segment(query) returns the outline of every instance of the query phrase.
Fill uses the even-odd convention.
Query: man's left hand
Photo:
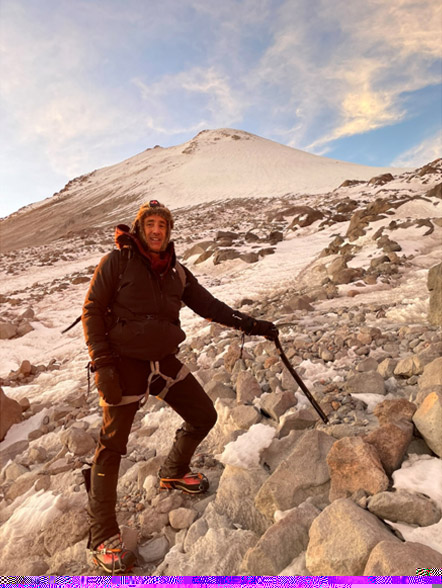
[[[254,323],[248,333],[250,335],[254,335],[263,336],[268,339],[272,341],[276,340],[278,337],[278,330],[275,324],[269,321],[252,319]]]

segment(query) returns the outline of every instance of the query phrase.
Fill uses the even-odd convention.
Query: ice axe
[[[293,377],[308,399],[324,423],[327,424],[329,420],[315,399],[310,392],[301,378],[297,373],[291,364],[283,350],[280,342],[278,336],[274,341],[277,349],[283,363]]]

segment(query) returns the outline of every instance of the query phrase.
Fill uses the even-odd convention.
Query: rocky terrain
[[[163,403],[152,397],[139,413],[120,472],[118,514],[125,540],[140,556],[132,575],[189,576],[216,575],[416,575],[418,568],[440,576],[442,565],[442,272],[442,159],[421,168],[398,176],[387,174],[365,181],[348,181],[329,193],[280,196],[258,200],[238,198],[183,207],[176,216],[176,246],[182,260],[213,293],[250,315],[277,321],[286,354],[328,416],[329,424],[323,424],[281,362],[274,344],[259,338],[242,339],[238,333],[195,318],[184,309],[183,322],[188,336],[179,353],[216,404],[218,423],[198,450],[193,466],[206,474],[212,484],[207,495],[193,497],[177,492],[158,492],[156,474],[181,420]],[[8,361],[1,372],[0,489],[0,567],[3,575],[96,575],[85,548],[87,531],[86,498],[81,469],[92,457],[100,425],[100,414],[95,389],[88,395],[85,369],[87,358],[79,326],[62,336],[59,331],[77,316],[97,259],[112,246],[112,230],[100,227],[33,247],[10,251],[1,256],[2,277],[0,338]]]

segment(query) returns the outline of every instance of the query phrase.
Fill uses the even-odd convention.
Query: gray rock
[[[434,386],[442,385],[442,357],[440,357],[425,366],[423,373],[419,379],[419,389],[423,389],[430,388]]]
[[[252,530],[258,534],[262,534],[269,525],[271,521],[257,510],[254,501],[256,495],[262,485],[268,477],[264,470],[259,468],[246,469],[227,465],[224,470],[220,480],[214,504],[216,511],[229,517],[232,522],[243,528]]]
[[[369,557],[363,573],[364,576],[416,576],[416,571],[419,569],[429,570],[434,569],[439,571],[442,567],[442,554],[425,545],[419,543],[409,542],[404,543],[396,541],[385,540],[378,543],[373,549]]]
[[[258,412],[253,406],[246,405],[241,405],[234,408],[231,413],[231,418],[238,429],[244,430],[248,430],[252,425],[257,423],[261,420],[261,416]]]
[[[218,381],[213,380],[205,386],[205,391],[214,403],[217,398],[231,398],[236,399],[236,395],[234,390],[229,386],[225,384]]]
[[[17,497],[22,495],[26,492],[31,488],[32,488],[37,478],[37,474],[34,472],[28,472],[23,474],[10,485],[5,492],[5,497],[9,500],[15,500]]]
[[[169,522],[172,528],[179,530],[189,528],[194,521],[198,513],[193,509],[181,507],[180,508],[169,511]]]
[[[62,441],[67,447],[69,451],[78,456],[82,456],[88,454],[94,450],[96,445],[96,441],[91,434],[76,427],[70,427],[62,436]]]
[[[161,534],[161,536],[154,538],[143,545],[139,546],[138,551],[145,563],[153,563],[162,560],[168,551],[170,547],[169,542],[165,536]]]
[[[390,358],[386,358],[378,365],[377,370],[384,379],[388,379],[392,377],[394,375],[394,371],[397,365],[397,360]]]
[[[61,551],[83,539],[87,536],[89,527],[88,519],[85,510],[78,505],[74,505],[66,512],[61,512],[58,517],[51,522],[44,530],[44,546],[46,551],[52,556],[57,552]]]
[[[245,554],[257,541],[258,537],[250,531],[222,528],[216,529],[210,527],[206,534],[194,543],[187,553],[181,553],[177,550],[171,550],[166,556],[164,561],[155,571],[154,576],[231,576],[236,575]]]
[[[306,550],[309,538],[309,529],[314,519],[320,514],[320,510],[308,502],[306,502],[288,513],[280,520],[267,529],[256,545],[247,552],[241,567],[241,575],[251,575],[274,576],[278,574],[300,554]]]
[[[261,408],[275,420],[278,422],[280,417],[289,409],[297,404],[297,397],[290,391],[285,391],[281,392],[275,392],[267,394],[262,397]]]
[[[356,394],[360,393],[369,394],[379,394],[384,395],[387,393],[383,377],[379,373],[372,371],[374,372],[367,372],[355,374],[348,379],[345,385],[345,390],[351,394]]]
[[[399,541],[376,516],[359,507],[350,499],[343,498],[335,501],[330,505],[314,520],[310,529],[310,538],[306,554],[306,565],[311,575],[331,575],[348,576],[363,575],[370,553],[377,544],[382,541]]]
[[[185,538],[183,546],[185,552],[188,552],[196,542],[199,539],[204,536],[207,532],[209,528],[207,521],[203,518],[199,518],[189,528]]]
[[[272,440],[271,444],[261,452],[261,457],[260,461],[268,472],[274,473],[284,459],[287,459],[293,451],[297,442],[302,437],[306,430],[297,430],[293,429],[285,436],[280,438],[276,437]]]
[[[427,285],[430,295],[428,319],[430,323],[438,326],[442,326],[442,262],[431,268],[428,273]]]
[[[442,516],[442,511],[436,503],[430,498],[425,495],[416,493],[404,489],[400,489],[394,492],[381,492],[368,499],[367,505],[370,512],[381,518],[394,522],[401,522],[422,527],[428,526],[438,523]]]
[[[367,372],[374,371],[378,370],[378,362],[373,358],[370,357],[365,359],[358,363],[357,367],[356,365],[356,370],[359,372]]]
[[[326,460],[327,455],[334,442],[333,438],[322,432],[316,431],[306,431],[299,439],[290,455],[282,461],[275,471],[264,483],[256,496],[255,503],[258,510],[270,519],[276,510],[287,510],[299,505],[310,496],[317,497],[327,503],[327,498],[329,491],[329,482],[330,478]]]
[[[239,404],[244,404],[248,402],[252,402],[255,398],[260,396],[262,392],[259,384],[253,374],[248,371],[241,371],[238,375],[236,382],[236,394],[237,400]]]
[[[442,456],[442,393],[433,392],[428,395],[417,410],[413,417],[413,421],[416,427],[432,451],[441,458]]]
[[[26,451],[29,446],[29,440],[22,440],[11,444],[4,449],[0,451],[0,468],[2,468],[7,464],[9,460],[14,460],[17,456]]]
[[[5,468],[4,472],[5,480],[8,481],[14,481],[22,475],[29,472],[29,469],[19,463],[11,463]]]
[[[358,437],[344,437],[334,443],[327,457],[327,463],[329,468],[331,483],[329,498],[331,501],[348,496],[361,489],[370,494],[375,494],[388,488],[389,482],[375,448]]]
[[[318,421],[319,417],[316,413],[309,409],[298,409],[293,413],[287,414],[280,420],[280,424],[278,430],[278,436],[281,438],[289,434],[293,430],[302,430],[315,427],[314,426]]]

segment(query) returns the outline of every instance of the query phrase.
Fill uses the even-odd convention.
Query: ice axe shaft
[[[282,361],[299,386],[302,390],[324,423],[327,424],[329,420],[315,399],[310,392],[301,378],[297,373],[291,364],[283,350],[280,342],[278,336],[275,340],[275,344]]]

